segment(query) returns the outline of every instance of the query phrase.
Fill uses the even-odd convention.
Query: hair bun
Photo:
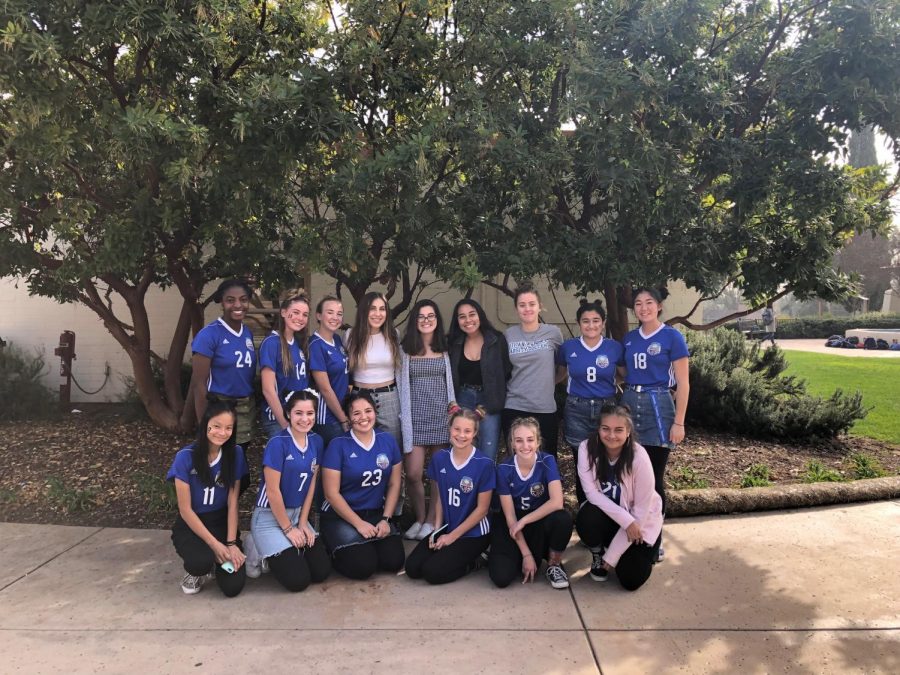
[[[480,404],[475,407],[473,411],[480,421],[484,419],[487,415],[487,410]]]
[[[589,304],[587,298],[583,298],[585,297],[579,299],[579,305],[582,306]]]
[[[659,294],[662,300],[665,300],[669,295],[668,289],[664,286],[660,286],[658,289]]]

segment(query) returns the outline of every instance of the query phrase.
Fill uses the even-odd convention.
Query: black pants
[[[573,529],[573,520],[565,509],[550,513],[541,520],[528,524],[522,531],[525,541],[537,564],[543,559],[549,559],[549,552],[565,552]],[[511,538],[505,518],[502,512],[494,515],[492,526],[492,539],[488,567],[490,577],[497,587],[504,588],[511,584],[521,573],[523,556],[515,540]]]
[[[461,578],[474,569],[477,559],[489,546],[492,537],[489,534],[477,537],[461,537],[451,545],[437,550],[429,549],[429,538],[422,539],[410,555],[406,563],[406,575],[414,580],[423,578],[430,584],[445,584]]]
[[[246,581],[246,571],[243,565],[233,573],[225,572],[217,562],[211,548],[196,534],[179,515],[173,525],[171,538],[177,553],[182,558],[185,571],[194,576],[204,576],[214,568],[216,581],[223,594],[228,597],[237,596],[242,590]],[[208,513],[197,514],[201,521],[215,538],[222,543],[227,542],[227,509]],[[238,546],[243,550],[238,532]]]
[[[559,432],[559,420],[557,412],[547,413],[528,412],[514,409],[504,408],[501,413],[501,423],[503,436],[507,446],[507,452],[511,455],[513,450],[509,445],[509,434],[513,421],[518,418],[529,417],[535,418],[538,422],[542,439],[542,449],[556,458]]]
[[[376,539],[363,543],[345,547],[333,552],[333,567],[341,574],[351,579],[364,580],[370,577],[377,571],[394,573],[398,572],[403,568],[405,557],[401,536],[390,536],[383,539]]]
[[[328,577],[331,571],[331,562],[320,536],[311,548],[302,548],[290,547],[275,555],[268,558],[269,569],[282,586],[292,592],[299,592],[305,590],[312,582],[319,583]]]
[[[662,499],[662,513],[665,514],[666,510],[665,477],[665,473],[668,460],[671,450],[663,446],[644,446],[647,451],[654,471],[655,489]]]
[[[653,546],[645,544],[632,544],[621,556],[615,568],[616,575],[624,589],[631,591],[636,590],[649,579],[659,546],[659,538]],[[608,547],[620,528],[616,522],[594,504],[586,503],[580,509],[577,515],[575,527],[582,542],[592,549]]]

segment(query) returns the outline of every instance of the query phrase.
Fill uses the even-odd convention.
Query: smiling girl
[[[330,572],[330,563],[323,544],[309,521],[316,483],[316,477],[323,450],[322,438],[311,431],[315,422],[317,396],[309,391],[289,392],[281,412],[290,425],[269,441],[264,451],[262,463],[263,473],[251,522],[251,528],[257,556],[250,555],[247,562],[247,573],[252,579],[260,576],[262,560],[267,560],[269,569],[282,586],[293,592],[303,591],[310,583],[323,581]]]
[[[622,586],[628,590],[635,590],[645,583],[650,576],[660,540],[662,525],[662,502],[654,487],[653,468],[645,449],[634,440],[631,414],[626,406],[608,405],[602,409],[598,431],[580,445],[578,460],[578,475],[587,498],[576,517],[576,529],[582,541],[592,552],[590,575],[595,581],[606,581],[609,570],[614,570]]]
[[[564,510],[562,484],[555,457],[539,450],[541,442],[538,422],[532,418],[521,418],[512,423],[509,442],[514,454],[497,466],[497,489],[502,511],[494,517],[491,547],[488,566],[491,579],[500,589],[508,586],[521,571],[524,584],[533,580],[542,560],[548,560],[546,577],[553,588],[561,589],[569,587],[568,577],[560,562],[572,534],[573,524],[571,516]]]
[[[495,483],[494,463],[475,449],[474,444],[481,415],[452,403],[450,413],[450,446],[435,453],[427,469],[427,477],[432,480],[431,494],[441,496],[435,503],[434,529],[445,527],[437,537],[433,534],[419,543],[410,555],[406,565],[406,575],[413,579],[424,579],[431,584],[443,584],[457,580],[475,568],[475,563],[490,543],[490,528],[488,512]]]
[[[309,367],[313,381],[320,394],[316,431],[321,436],[326,446],[334,438],[350,430],[349,421],[342,407],[342,403],[349,390],[349,375],[348,358],[339,333],[343,320],[343,308],[340,299],[327,295],[318,302],[315,313],[318,324],[318,328],[309,342]]]

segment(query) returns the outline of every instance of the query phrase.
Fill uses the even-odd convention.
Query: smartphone
[[[446,523],[441,526],[435,530],[429,535],[430,539],[430,544],[433,546],[441,534],[442,535],[448,531],[448,523]]]
[[[225,561],[225,562],[221,564],[221,568],[228,573],[231,574],[235,572],[235,569],[231,561]]]

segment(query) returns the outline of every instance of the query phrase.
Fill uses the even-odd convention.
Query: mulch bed
[[[141,414],[123,406],[98,406],[51,420],[0,423],[0,467],[0,521],[142,528],[170,528],[175,512],[164,476],[176,451],[191,440],[159,430]],[[738,487],[743,473],[754,463],[768,466],[773,484],[802,483],[809,462],[814,460],[852,480],[854,474],[850,456],[860,452],[876,460],[891,476],[900,473],[900,446],[859,437],[851,437],[794,446],[689,428],[688,440],[671,456],[668,473],[669,483],[676,488],[699,487],[684,478],[686,474],[707,481],[709,487]],[[262,446],[258,442],[250,448],[251,487],[241,498],[242,519],[247,523],[254,504]],[[574,468],[569,449],[560,449],[560,467],[567,490],[573,493]],[[575,494],[567,494],[567,504],[574,506]]]

